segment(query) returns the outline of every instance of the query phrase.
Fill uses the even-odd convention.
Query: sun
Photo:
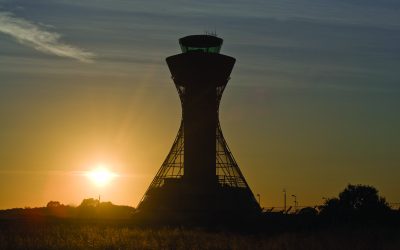
[[[92,182],[98,186],[104,186],[110,182],[116,177],[118,176],[117,174],[110,171],[105,167],[106,166],[100,165],[96,168],[88,172],[87,173],[86,175]]]

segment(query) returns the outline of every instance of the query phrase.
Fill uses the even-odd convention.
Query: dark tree
[[[367,212],[377,212],[384,211],[389,209],[388,203],[386,202],[385,198],[378,195],[378,190],[372,186],[360,185],[351,185],[349,184],[344,191],[339,194],[339,199],[340,203],[347,209],[352,211]]]
[[[389,206],[384,197],[379,196],[378,191],[375,187],[364,185],[353,185],[349,184],[339,195],[339,197],[326,200],[325,204],[321,207],[321,215],[329,217],[333,219],[346,220],[362,219],[363,220],[373,220],[378,219],[387,214],[390,210]]]

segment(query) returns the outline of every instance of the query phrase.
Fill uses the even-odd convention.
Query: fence
[[[290,214],[294,214],[298,213],[301,209],[306,208],[315,208],[318,213],[323,205],[324,204],[317,204],[319,205],[300,206],[293,207],[295,206],[290,206],[286,207],[286,212],[284,207],[264,207],[262,208],[262,212],[284,213]],[[389,202],[388,204],[391,209],[394,210],[400,210],[400,202]]]

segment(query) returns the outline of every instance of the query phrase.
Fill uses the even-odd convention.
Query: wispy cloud
[[[25,19],[16,17],[10,12],[0,12],[0,32],[11,36],[17,40],[20,43],[34,48],[45,53],[52,54],[62,57],[66,57],[76,59],[83,62],[90,62],[94,59],[94,54],[72,46],[62,43],[60,40],[61,35],[57,33],[44,30],[44,25],[37,25]]]

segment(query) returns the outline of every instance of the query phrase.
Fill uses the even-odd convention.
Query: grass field
[[[273,249],[282,249],[288,250],[292,249],[307,250],[349,249],[353,250],[362,249],[391,249],[396,250],[400,249],[400,231],[386,228],[359,228],[353,229],[345,228],[326,229],[315,231],[309,231],[278,233],[243,233],[224,231],[199,229],[171,228],[146,229],[129,226],[86,223],[24,223],[7,223],[0,226],[0,249]]]

